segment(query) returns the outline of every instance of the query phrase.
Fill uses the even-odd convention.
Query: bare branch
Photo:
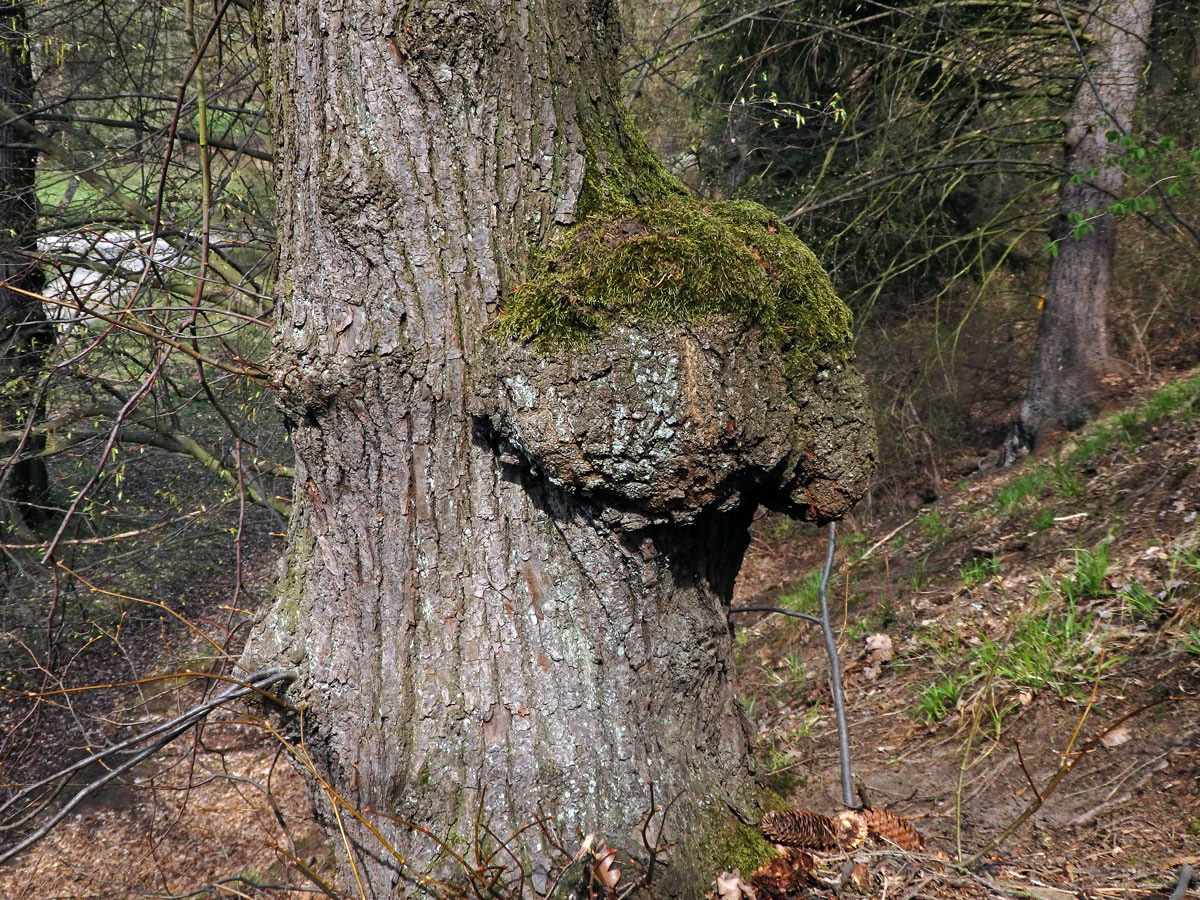
[[[173,718],[135,736],[91,755],[18,791],[0,806],[0,816],[7,814],[19,804],[31,801],[20,809],[23,820],[27,820],[29,807],[33,806],[38,813],[44,811],[46,800],[31,800],[39,789],[65,781],[73,774],[95,764],[105,765],[106,771],[83,786],[44,823],[12,847],[0,852],[0,865],[41,840],[87,796],[144,761],[200,723],[213,709],[254,692],[280,702],[265,690],[275,684],[296,679],[296,672],[276,667],[269,667],[252,672],[244,681],[235,681],[230,687],[208,700]],[[113,765],[113,756],[127,752],[131,754],[119,763]],[[148,741],[148,745],[136,751],[131,749]],[[55,788],[49,802],[53,800],[60,788]]]

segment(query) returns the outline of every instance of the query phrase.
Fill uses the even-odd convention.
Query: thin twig
[[[264,693],[266,687],[281,681],[295,680],[295,672],[277,667],[268,667],[254,672],[243,682],[236,683],[211,699],[162,725],[157,726],[142,734],[92,755],[17,793],[1,807],[1,811],[46,783],[57,780],[96,762],[108,764],[106,758],[135,744],[140,743],[155,735],[161,735],[154,741],[85,785],[44,823],[21,841],[0,853],[0,865],[44,838],[70,811],[89,795],[154,754],[199,723],[218,706],[251,693]]]
[[[650,809],[640,829],[643,845],[649,855],[646,869],[641,882],[648,886],[653,880],[659,846],[658,838],[661,837],[661,828],[653,844],[649,838],[648,829],[656,811],[656,800],[653,780],[648,781]]]
[[[811,615],[797,612],[778,607],[768,606],[747,606],[743,607],[734,607],[729,610],[730,613],[761,612],[766,612],[782,614],[793,617],[802,619],[818,625],[822,624],[821,619]]]
[[[918,520],[916,515],[897,527],[872,545],[858,560],[860,562],[864,561],[870,557],[879,547],[894,537],[901,531]]]
[[[1085,743],[1076,751],[1073,757],[1064,759],[1037,799],[1033,802],[999,835],[989,841],[972,856],[964,865],[969,868],[979,862],[987,853],[996,848],[1042,808],[1046,800],[1054,793],[1061,783],[1080,761],[1099,745],[1102,739],[1126,721],[1173,698],[1168,696],[1136,708],[1113,722],[1095,737]],[[1077,730],[1068,746],[1072,746],[1077,736]]]
[[[157,523],[143,528],[126,531],[114,534],[85,538],[64,539],[59,541],[59,546],[74,545],[93,545],[121,540],[144,535],[153,531],[172,526],[197,517],[203,514],[206,510],[197,510],[166,521]],[[48,546],[47,542],[18,544],[12,543],[0,543],[0,549],[25,550],[44,549]]]
[[[1043,800],[1042,795],[1026,766],[1021,748],[1021,743],[1019,739],[1014,740],[1019,765],[1024,774],[1030,786],[1033,790],[1038,800]]]

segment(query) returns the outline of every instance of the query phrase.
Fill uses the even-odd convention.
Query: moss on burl
[[[610,200],[532,260],[531,277],[511,293],[494,328],[498,337],[530,342],[545,351],[575,345],[612,325],[663,325],[721,317],[760,325],[766,338],[779,348],[791,373],[843,361],[850,353],[851,317],[813,253],[779,219],[759,204],[738,201],[705,203],[675,194],[641,205]]]

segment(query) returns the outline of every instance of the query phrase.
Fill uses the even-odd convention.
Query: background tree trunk
[[[0,123],[0,384],[0,432],[20,432],[38,409],[39,377],[47,352],[54,342],[54,330],[40,301],[7,286],[37,292],[43,287],[43,275],[36,264],[38,204],[35,185],[37,152],[21,140],[13,125]],[[44,437],[31,435],[24,440],[2,440],[0,448],[0,526],[21,530],[41,524],[47,516],[48,478],[44,460],[32,456],[44,448]],[[24,10],[22,5],[0,5],[0,101],[8,108],[24,112],[32,108],[33,83]],[[22,458],[11,459],[20,447]]]
[[[1051,260],[1032,368],[1019,418],[1002,451],[1009,462],[1054,430],[1079,428],[1095,415],[1108,362],[1107,312],[1117,225],[1108,208],[1120,195],[1125,172],[1114,159],[1124,151],[1108,134],[1129,135],[1143,74],[1154,4],[1152,0],[1102,0],[1082,25],[1080,39],[1091,45],[1071,107],[1065,146],[1065,174],[1060,189],[1060,212],[1050,233],[1058,252]]]
[[[661,807],[670,804],[674,891],[697,895],[714,871],[688,864],[746,836],[730,826],[729,805],[756,815],[747,725],[730,684],[727,609],[758,490],[731,476],[740,497],[687,515],[665,508],[649,513],[549,476],[520,442],[520,418],[490,407],[490,380],[508,362],[483,346],[502,294],[526,271],[528,246],[573,220],[588,166],[628,172],[641,146],[613,102],[611,72],[616,25],[610,3],[593,0],[461,0],[397,5],[379,0],[279,0],[265,19],[278,138],[281,264],[276,378],[297,454],[296,497],[287,563],[275,606],[250,641],[247,663],[284,662],[300,670],[289,698],[304,704],[303,745],[325,785],[312,783],[339,847],[331,790],[373,820],[397,856],[340,813],[356,845],[354,862],[372,897],[399,896],[420,873],[455,874],[440,845],[385,816],[415,821],[460,852],[512,838],[541,812],[555,816],[547,826],[569,842],[590,831],[631,853],[641,850],[640,824],[651,812],[649,782]],[[631,337],[669,396],[725,337]],[[859,482],[808,486],[798,508],[816,517],[840,514],[865,488],[865,463],[855,457]],[[537,872],[554,854],[538,828],[526,830],[499,861]],[[823,442],[842,421],[819,399],[804,406],[830,425],[814,424],[790,460],[832,454]],[[567,361],[565,383],[603,382],[615,367],[596,350],[585,365]],[[856,393],[850,425],[868,457],[869,431]]]

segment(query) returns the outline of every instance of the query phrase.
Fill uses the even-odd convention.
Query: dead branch
[[[818,625],[822,624],[821,619],[811,615],[793,611],[778,607],[768,606],[745,606],[743,607],[734,607],[729,610],[730,613],[759,612],[765,612],[776,613],[802,619]]]
[[[43,812],[52,803],[73,774],[93,765],[103,765],[105,770],[82,787],[35,830],[13,846],[0,852],[1,865],[41,840],[85,798],[108,783],[149,758],[200,723],[215,709],[224,704],[252,693],[267,695],[266,688],[279,682],[295,680],[296,672],[278,667],[268,667],[253,672],[243,681],[238,681],[217,695],[166,722],[157,725],[133,737],[92,754],[22,789],[0,805],[0,817],[16,814],[18,821],[11,828],[29,821]],[[114,766],[113,757],[128,753],[127,757]],[[49,792],[38,796],[44,788]],[[141,749],[132,749],[145,744]]]

